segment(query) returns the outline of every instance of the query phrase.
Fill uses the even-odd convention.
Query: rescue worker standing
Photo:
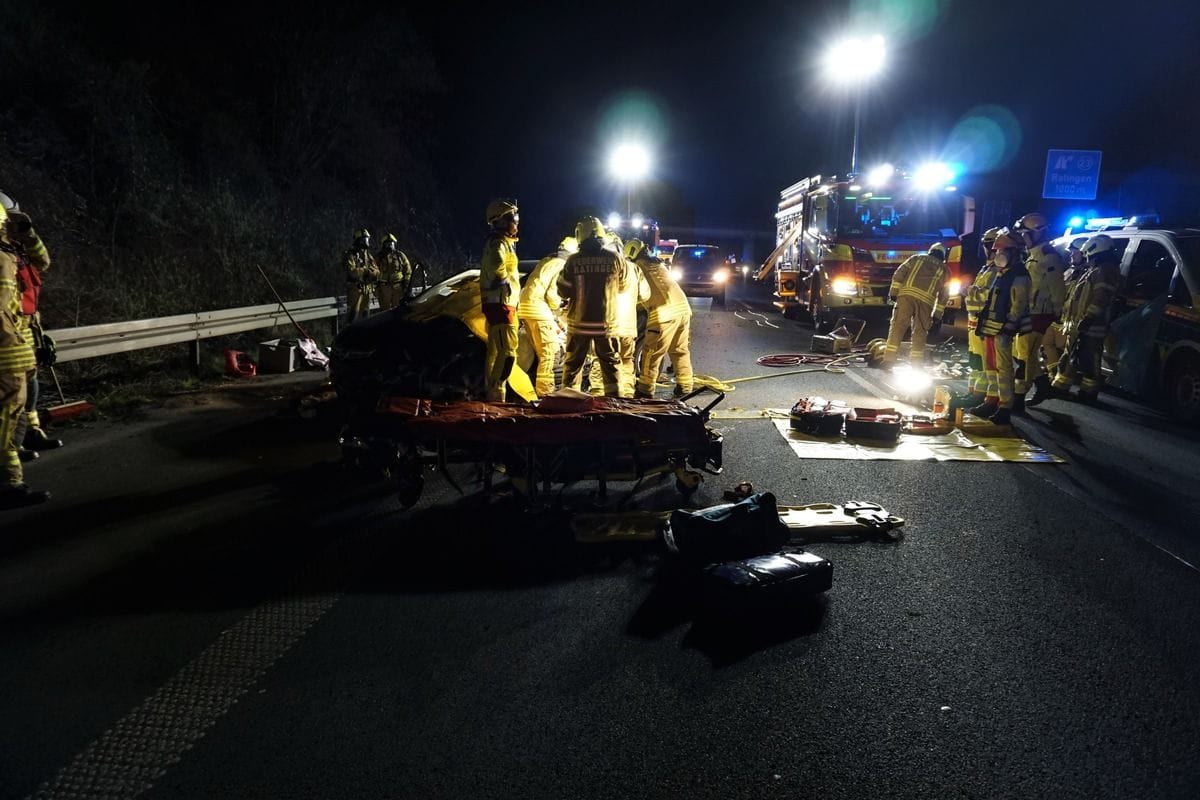
[[[648,312],[646,329],[635,394],[639,398],[653,398],[663,358],[669,354],[674,371],[676,383],[673,394],[677,397],[690,393],[693,388],[693,374],[690,353],[690,321],[692,313],[685,294],[671,275],[665,264],[651,255],[648,248],[638,240],[632,240],[627,246],[626,251],[639,267],[648,289],[646,299],[642,302]]]
[[[970,409],[969,413],[982,418],[990,418],[995,424],[1008,424],[1011,417],[1014,393],[1013,337],[1030,328],[1028,309],[1030,286],[1029,276],[1020,259],[1021,245],[1009,233],[1001,233],[994,242],[993,249],[996,275],[983,308],[979,313],[977,331],[984,339],[984,366],[988,382],[997,386],[997,401],[995,405],[987,401]]]
[[[577,239],[569,236],[561,241],[557,251],[540,260],[529,275],[521,290],[517,313],[518,320],[523,324],[538,361],[534,389],[540,398],[555,391],[554,366],[562,349],[561,323],[558,319],[563,300],[558,292],[557,281],[568,258],[578,250]]]
[[[1032,387],[1036,386],[1035,403],[1040,402],[1039,395],[1049,396],[1051,389],[1049,379],[1041,362],[1041,344],[1050,325],[1058,319],[1062,311],[1066,290],[1063,277],[1064,263],[1061,255],[1048,241],[1048,220],[1043,214],[1035,212],[1025,215],[1017,220],[1013,231],[1019,234],[1026,248],[1025,266],[1031,280],[1030,310],[1031,330],[1017,336],[1014,356],[1024,365],[1015,383],[1013,412],[1023,414],[1026,395]]]
[[[889,298],[895,302],[882,364],[886,368],[894,366],[905,330],[911,326],[910,365],[919,366],[924,363],[924,351],[928,333],[932,326],[934,314],[946,305],[948,298],[946,263],[947,251],[942,243],[933,243],[926,254],[914,255],[905,260],[894,273],[889,291]]]
[[[619,394],[620,339],[619,295],[627,290],[632,279],[624,256],[605,247],[605,230],[596,217],[586,217],[576,225],[576,237],[579,242],[579,251],[567,259],[558,282],[559,293],[569,301],[567,320],[568,331],[563,376],[564,386],[577,386],[589,347],[593,346],[600,364],[605,396],[615,397]]]
[[[1052,387],[1060,394],[1068,393],[1073,377],[1080,377],[1079,399],[1084,402],[1095,402],[1102,382],[1101,361],[1105,340],[1109,330],[1111,308],[1116,296],[1120,279],[1119,263],[1120,257],[1114,239],[1104,234],[1096,234],[1083,244],[1081,252],[1089,267],[1075,286],[1063,315],[1063,329],[1068,342],[1067,354],[1060,363]]]
[[[15,246],[18,269],[17,283],[20,294],[20,304],[17,321],[24,338],[32,344],[39,364],[53,364],[53,344],[42,331],[38,307],[42,283],[41,275],[50,267],[50,259],[47,249],[35,231],[28,215],[21,212],[18,204],[6,194],[0,192],[0,204],[8,211],[9,243]],[[30,461],[38,456],[39,451],[55,449],[63,446],[63,442],[47,435],[41,426],[37,410],[39,387],[37,368],[27,373],[25,413],[21,416],[14,438],[21,461]]]
[[[519,211],[515,200],[496,199],[487,206],[485,220],[492,229],[484,244],[480,267],[480,288],[481,306],[487,325],[487,350],[485,361],[486,399],[491,402],[505,402],[507,397],[507,381],[514,365],[517,353],[519,324],[516,314],[521,291],[518,268],[519,264],[515,247],[519,225]]]
[[[348,321],[352,323],[368,315],[374,287],[379,280],[380,274],[377,263],[370,251],[370,233],[365,229],[359,229],[354,232],[353,246],[343,254],[343,267],[346,274],[347,288]]]
[[[987,375],[983,367],[984,347],[984,340],[976,331],[980,314],[986,303],[991,286],[996,277],[996,270],[993,258],[992,246],[1001,232],[1000,228],[994,227],[984,232],[979,239],[985,254],[985,261],[977,273],[971,286],[968,287],[964,299],[967,312],[970,374],[968,380],[968,392],[977,404],[990,403],[998,408],[998,387],[988,382]]]
[[[35,237],[31,227],[25,231],[10,231],[8,211],[0,204],[0,509],[11,509],[44,502],[50,498],[49,492],[33,490],[24,483],[23,469],[14,435],[25,406],[28,373],[37,367],[34,349],[18,321],[20,297],[17,279],[19,245],[29,246]]]
[[[399,306],[406,298],[412,274],[411,263],[405,254],[397,248],[397,237],[389,233],[384,238],[382,246],[376,258],[380,273],[377,287],[380,309],[387,310]]]
[[[1066,289],[1062,316],[1050,325],[1042,342],[1042,351],[1045,358],[1045,367],[1052,386],[1049,392],[1040,390],[1026,400],[1026,406],[1035,406],[1052,397],[1059,396],[1060,392],[1053,385],[1062,358],[1069,348],[1063,320],[1067,314],[1067,309],[1072,306],[1074,293],[1078,290],[1083,276],[1087,268],[1080,249],[1082,242],[1075,240],[1068,247],[1068,267],[1064,273],[1064,281]]]

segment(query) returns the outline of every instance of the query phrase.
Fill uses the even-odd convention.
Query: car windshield
[[[944,193],[907,197],[883,194],[868,196],[847,192],[842,195],[838,212],[838,233],[843,236],[878,237],[915,236],[935,239],[950,235],[947,231],[957,232],[959,200],[956,195]]]
[[[691,247],[680,245],[672,255],[672,265],[685,268],[692,267],[712,267],[719,266],[722,261],[720,248],[711,246]]]
[[[1175,242],[1180,254],[1191,274],[1200,277],[1200,236],[1181,236],[1175,238]]]

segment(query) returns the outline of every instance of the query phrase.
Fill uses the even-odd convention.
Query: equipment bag
[[[738,502],[720,505],[696,511],[678,509],[673,512],[664,536],[668,549],[689,561],[701,565],[742,559],[779,551],[788,539],[788,530],[780,518],[775,496],[768,492],[754,494]]]
[[[832,585],[832,566],[830,562],[814,554],[802,551],[797,553],[780,553],[709,566],[704,570],[703,595],[706,606],[714,610],[734,611],[767,607],[778,607],[808,596],[829,590]]]

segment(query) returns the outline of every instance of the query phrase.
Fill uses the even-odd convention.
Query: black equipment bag
[[[719,505],[696,511],[678,509],[673,512],[664,535],[668,548],[690,562],[701,565],[737,560],[779,551],[788,540],[788,529],[780,518],[775,496],[768,492],[754,494],[738,502]]]
[[[779,607],[799,599],[829,590],[832,585],[832,564],[814,553],[803,552],[779,553],[706,567],[703,576],[705,602],[710,608],[734,611],[741,608]]]

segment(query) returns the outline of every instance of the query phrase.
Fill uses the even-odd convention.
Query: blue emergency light
[[[703,257],[704,253],[704,249],[697,249],[692,252],[694,257]]]

